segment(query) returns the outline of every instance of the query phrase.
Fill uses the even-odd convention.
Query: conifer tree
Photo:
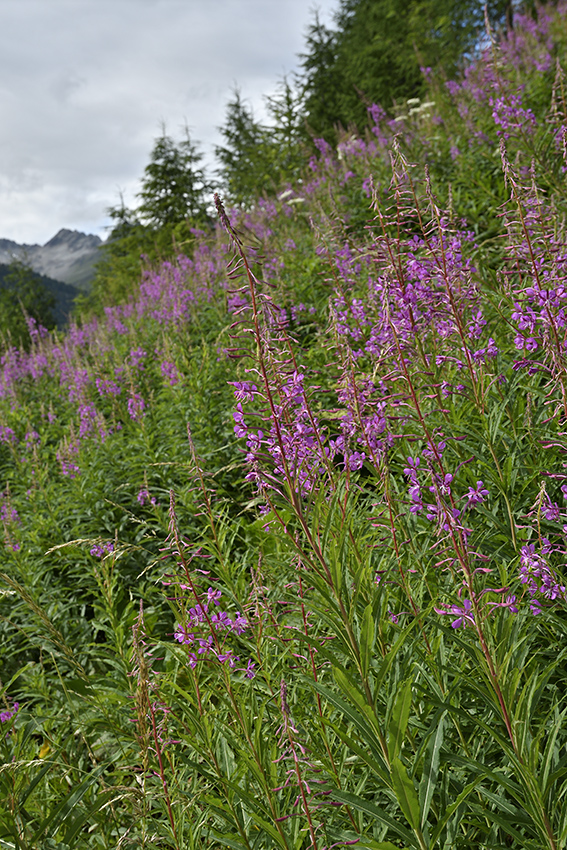
[[[139,218],[144,222],[155,228],[179,223],[187,219],[198,221],[207,219],[207,206],[206,195],[209,188],[205,175],[204,169],[200,166],[203,156],[192,141],[188,129],[185,127],[185,137],[179,144],[166,134],[164,126],[161,136],[156,140],[151,154],[150,163],[146,166],[142,183],[142,189],[138,196],[142,202],[137,210]]]
[[[305,162],[303,147],[306,135],[300,92],[283,77],[275,94],[265,97],[268,123],[263,124],[255,120],[252,109],[243,100],[239,89],[235,89],[233,99],[228,103],[225,124],[219,128],[225,142],[224,146],[216,146],[215,152],[220,164],[218,172],[223,193],[231,202],[246,207],[257,195],[274,193],[284,182],[298,177]]]
[[[366,124],[366,106],[375,101],[390,110],[394,101],[422,95],[424,81],[420,66],[441,67],[450,75],[454,74],[465,56],[473,52],[483,31],[485,0],[342,0],[335,17],[336,29],[325,27],[316,16],[307,33],[306,51],[301,57],[302,61],[306,116],[310,128],[316,134],[333,137],[333,127],[354,125],[361,129]],[[487,11],[493,25],[505,25],[511,21],[512,0],[488,0]]]
[[[253,111],[243,100],[239,89],[235,88],[233,97],[227,105],[225,123],[220,129],[225,145],[215,147],[215,154],[220,163],[218,173],[224,194],[234,203],[240,206],[246,205],[255,192],[258,185],[266,184],[270,177],[266,172],[264,158],[264,129],[254,118]]]

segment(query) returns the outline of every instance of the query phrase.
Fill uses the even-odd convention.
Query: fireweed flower
[[[324,468],[324,462],[330,457],[330,449],[322,446],[324,432],[310,411],[303,383],[304,374],[296,370],[282,377],[272,389],[275,400],[273,411],[266,418],[266,430],[252,429],[248,424],[240,400],[237,404],[232,416],[235,422],[234,430],[237,437],[246,437],[247,452],[246,460],[251,468],[245,479],[254,482],[260,490],[277,487],[284,478],[291,478],[298,493],[306,495],[316,487]],[[235,397],[247,401],[256,392],[248,382],[233,382]],[[360,457],[353,462],[360,462]]]
[[[144,370],[143,360],[147,357],[147,352],[143,348],[139,347],[136,349],[131,349],[129,358],[131,363],[133,367],[140,370]]]
[[[526,585],[527,593],[531,597],[530,606],[533,614],[538,614],[542,609],[542,604],[537,595],[550,602],[567,598],[565,586],[560,583],[544,557],[536,552],[534,544],[528,544],[521,547],[519,576],[522,584]]]
[[[18,702],[14,702],[12,708],[13,709],[8,709],[0,712],[0,723],[6,723],[12,719],[18,712],[20,707]]]
[[[520,131],[529,132],[533,130],[537,124],[535,116],[531,109],[526,109],[522,107],[521,95],[516,94],[505,97],[489,97],[489,104],[493,108],[492,113],[495,124],[498,124],[497,134],[506,140]]]
[[[488,602],[487,605],[491,606],[493,609],[498,608],[505,608],[511,612],[509,613],[518,613],[518,608],[516,605],[516,595],[508,595],[504,601],[500,602]]]
[[[114,551],[114,545],[111,543],[103,543],[101,544],[95,544],[90,550],[90,554],[95,557],[102,558]]]
[[[242,409],[242,405],[239,401],[233,414],[233,418],[235,422],[234,431],[237,438],[243,437],[247,435],[248,428],[245,422],[244,413]]]
[[[483,483],[480,479],[477,483],[476,488],[469,487],[468,493],[466,493],[464,497],[467,501],[466,508],[470,508],[485,501],[489,494],[488,490],[485,489]]]
[[[101,397],[107,396],[116,397],[121,394],[121,387],[116,381],[106,380],[96,378],[95,382],[98,391]]]
[[[57,453],[57,459],[61,466],[61,473],[71,479],[80,474],[80,469],[74,459],[79,452],[80,448],[79,441],[76,439],[65,441]]]
[[[0,493],[0,521],[3,527],[4,533],[4,540],[5,546],[15,552],[19,551],[21,547],[16,538],[17,529],[21,522],[17,510],[12,506],[9,489],[4,493]]]
[[[235,387],[234,394],[237,402],[251,402],[254,398],[254,394],[257,393],[257,389],[256,385],[250,382],[245,381],[243,382],[227,382]],[[240,411],[242,410],[241,405],[239,405]]]
[[[228,663],[229,667],[234,669],[239,659],[231,648],[224,645],[224,641],[231,634],[238,636],[242,635],[249,627],[248,619],[238,611],[233,618],[224,610],[220,609],[222,591],[209,587],[206,594],[206,601],[200,602],[188,609],[185,622],[176,625],[173,636],[179,643],[191,646],[188,660],[191,667],[195,667],[199,656],[204,657],[214,657],[222,664]],[[254,665],[251,661],[245,671],[248,678],[253,678]],[[223,645],[216,642],[214,636],[210,632],[211,628],[219,639],[222,634]]]
[[[453,476],[450,472],[441,477],[433,474],[433,484],[429,487],[429,491],[433,493],[437,492],[444,496],[451,495],[451,484],[453,480]]]
[[[128,412],[131,418],[136,421],[142,417],[145,406],[145,403],[143,399],[140,395],[134,393],[130,397],[127,404]]]
[[[0,443],[13,444],[17,443],[17,439],[15,433],[12,429],[7,426],[0,425]]]
[[[474,613],[472,603],[470,599],[465,599],[462,606],[452,605],[445,609],[435,608],[434,610],[441,615],[459,615],[451,623],[451,627],[454,629],[466,626],[467,625],[475,625]]]
[[[170,385],[173,386],[179,383],[179,377],[176,365],[174,363],[167,361],[163,361],[161,364],[161,372],[164,379],[167,379]]]
[[[417,484],[417,474],[418,468],[420,464],[420,458],[416,456],[415,460],[411,457],[408,456],[407,459],[408,466],[403,469],[404,474],[409,477],[412,484]]]
[[[541,507],[541,513],[548,521],[559,522],[561,518],[561,515],[559,507],[556,502],[552,502],[546,492],[545,497],[545,501]]]
[[[156,498],[150,495],[149,491],[145,488],[143,488],[138,492],[137,499],[138,503],[143,506],[148,502],[155,506],[157,503]]]
[[[416,483],[409,488],[408,493],[411,501],[410,510],[411,513],[417,513],[421,511],[424,507],[421,494],[420,486]]]

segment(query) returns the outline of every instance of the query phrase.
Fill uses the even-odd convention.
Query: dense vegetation
[[[218,167],[211,176],[201,167],[202,155],[186,129],[180,142],[169,136],[164,125],[155,143],[141,182],[138,205],[130,209],[122,202],[108,211],[115,224],[106,243],[90,297],[79,298],[81,313],[124,300],[131,294],[132,281],[140,276],[140,260],[154,262],[192,251],[192,228],[211,227],[212,190],[218,187],[228,204],[250,211],[259,196],[275,198],[284,184],[297,185],[322,138],[335,147],[345,129],[358,136],[367,130],[369,104],[381,104],[390,119],[396,116],[396,103],[425,96],[432,72],[440,79],[453,78],[458,68],[480,50],[486,23],[497,32],[512,24],[513,0],[403,0],[339,0],[332,28],[322,25],[316,13],[307,33],[299,71],[281,80],[272,95],[265,97],[266,122],[259,121],[237,87],[227,105],[224,125],[219,128],[223,142],[214,149]],[[525,9],[533,9],[533,0],[523,0]]]
[[[135,289],[126,290],[136,270],[123,243],[121,299],[59,334],[30,323],[30,350],[7,347],[0,363],[0,456],[3,559],[0,574],[1,684],[0,848],[217,848],[302,850],[352,846],[374,850],[449,848],[559,850],[567,845],[566,622],[567,447],[566,213],[567,133],[567,9],[560,5],[517,18],[509,34],[491,45],[454,81],[427,71],[427,96],[397,106],[394,116],[373,103],[366,130],[343,132],[335,146],[321,138],[303,175],[253,204],[230,207],[217,197],[218,225],[189,226],[175,258],[144,265]],[[142,224],[117,211],[123,238],[135,240]]]

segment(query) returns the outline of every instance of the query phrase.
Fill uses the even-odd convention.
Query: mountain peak
[[[16,258],[22,259],[30,265],[33,270],[56,280],[71,284],[87,291],[94,274],[95,263],[100,259],[99,247],[103,244],[101,238],[93,234],[87,234],[74,230],[63,228],[44,245],[21,245],[10,240],[0,239],[0,263],[9,263]]]
[[[73,251],[95,250],[102,242],[101,238],[93,234],[87,234],[74,230],[62,228],[49,241],[45,243],[44,248],[54,248],[63,246]]]

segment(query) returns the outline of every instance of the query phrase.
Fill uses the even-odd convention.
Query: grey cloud
[[[117,202],[119,188],[124,191],[127,203],[132,203],[161,121],[174,136],[186,122],[211,163],[213,144],[220,142],[217,127],[223,123],[226,103],[236,82],[257,113],[262,114],[262,96],[273,91],[279,77],[295,68],[305,29],[310,19],[311,0],[80,0],[2,0],[0,12],[0,236],[24,242],[44,242],[63,226],[103,234],[107,207]],[[319,2],[324,16],[336,8],[337,0]]]

